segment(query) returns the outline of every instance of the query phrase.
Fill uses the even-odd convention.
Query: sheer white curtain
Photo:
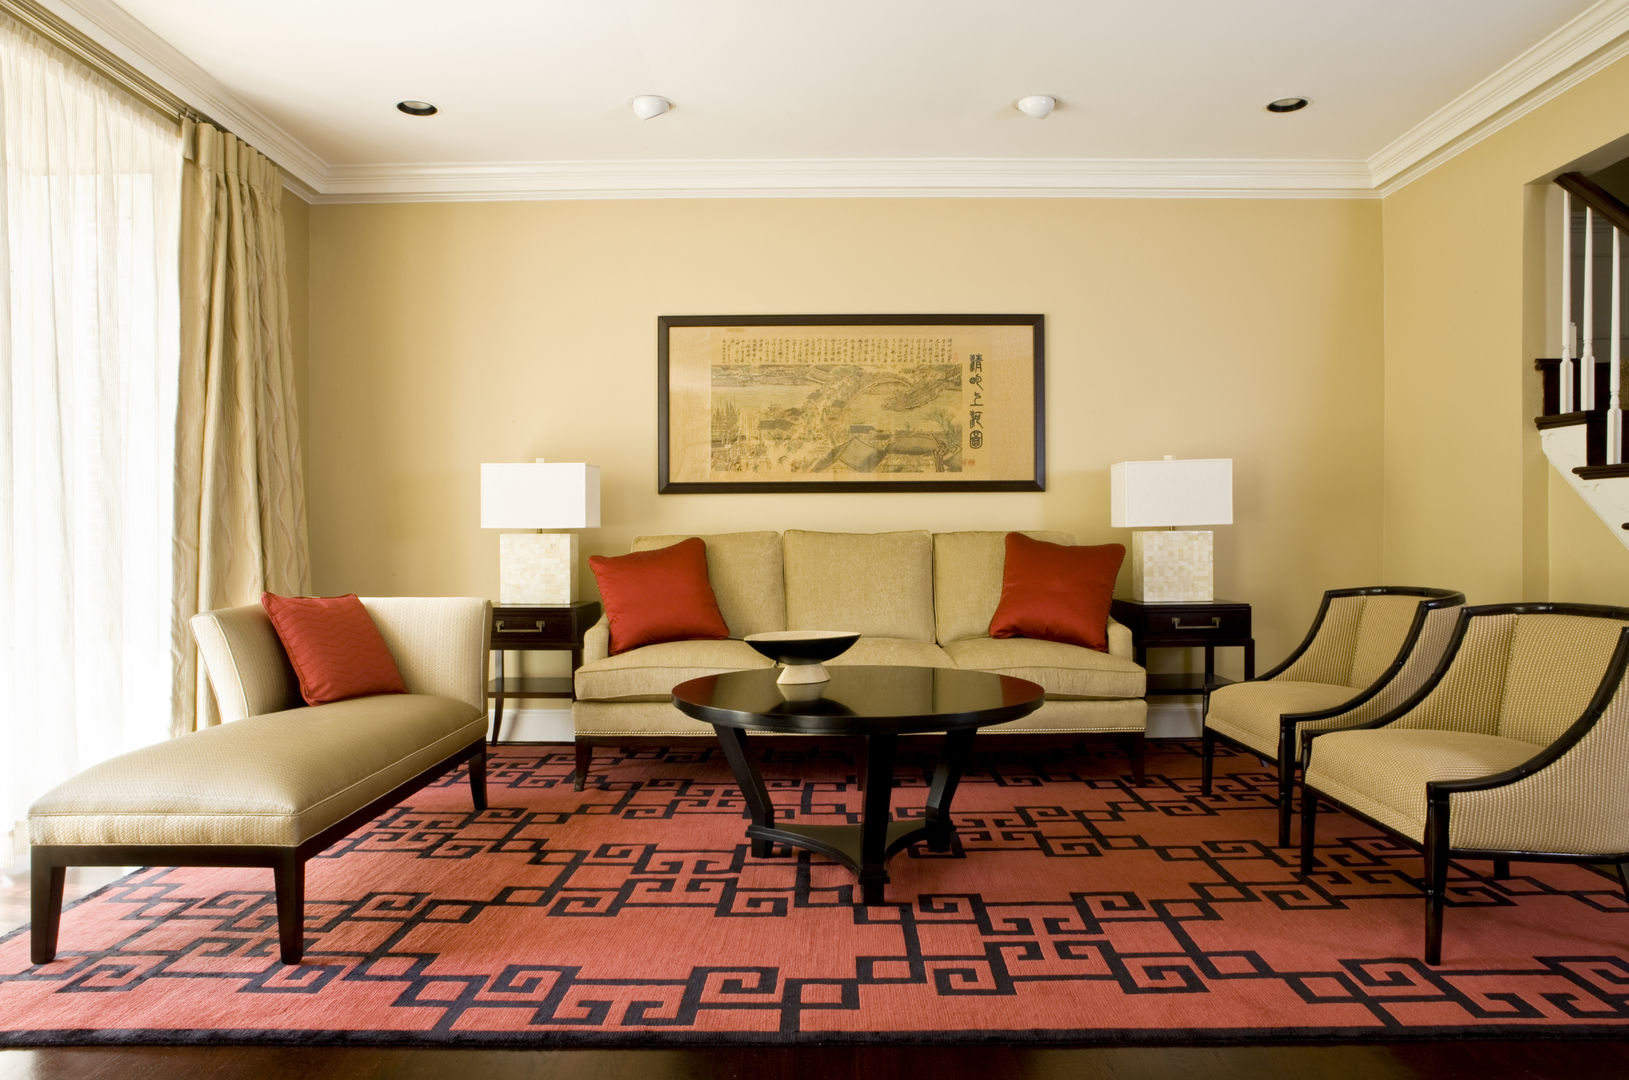
[[[0,832],[10,833],[0,864],[27,842],[19,826],[31,801],[46,788],[96,760],[167,737],[172,712],[170,663],[172,483],[178,345],[177,274],[181,147],[177,125],[138,106],[42,40],[0,15],[0,497]]]

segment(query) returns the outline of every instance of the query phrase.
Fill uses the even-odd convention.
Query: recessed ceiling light
[[[403,100],[396,103],[396,108],[403,113],[414,116],[430,116],[436,114],[439,109],[434,105],[425,101],[413,100]]]
[[[1031,95],[1020,99],[1014,104],[1018,110],[1035,119],[1044,119],[1052,112],[1057,103],[1055,98],[1049,95]]]
[[[672,101],[657,95],[640,95],[632,99],[630,106],[635,115],[642,120],[648,120],[669,111],[673,106]]]
[[[1265,107],[1267,111],[1274,113],[1289,113],[1299,111],[1309,105],[1310,101],[1302,96],[1280,98],[1268,103]]]

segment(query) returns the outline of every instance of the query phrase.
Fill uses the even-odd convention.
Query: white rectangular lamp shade
[[[1166,460],[1123,462],[1111,466],[1111,526],[1162,530],[1138,532],[1133,535],[1131,566],[1133,598],[1144,603],[1212,601],[1214,597],[1213,536],[1210,530],[1178,530],[1171,527],[1232,523],[1231,459]]]
[[[492,528],[566,530],[597,527],[600,523],[599,469],[585,463],[484,463],[481,467],[481,527]],[[578,547],[576,533],[507,533],[500,537],[500,603],[563,606],[578,599]]]

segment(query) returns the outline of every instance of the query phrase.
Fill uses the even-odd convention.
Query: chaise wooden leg
[[[477,747],[468,760],[468,777],[474,810],[478,812],[485,811],[488,807],[486,763],[486,755],[484,747]]]
[[[1493,870],[1492,875],[1494,879],[1499,880],[1509,879],[1510,873],[1510,860],[1507,858],[1495,858],[1493,861]]]
[[[50,963],[56,956],[65,881],[66,866],[57,864],[38,847],[31,851],[31,903],[30,954],[31,962],[36,965]]]
[[[305,864],[293,848],[280,855],[274,867],[275,895],[279,928],[280,958],[284,964],[295,965],[301,962],[304,947],[303,914],[305,887]]]
[[[1629,902],[1629,863],[1623,862],[1616,863],[1616,869],[1622,889],[1624,893],[1626,902]]]
[[[1216,741],[1216,735],[1212,729],[1205,727],[1202,731],[1202,759],[1201,794],[1208,796],[1212,793],[1213,767]]]
[[[592,742],[582,737],[577,737],[574,744],[575,760],[575,770],[573,776],[573,787],[575,791],[582,791],[589,771],[592,757]]]

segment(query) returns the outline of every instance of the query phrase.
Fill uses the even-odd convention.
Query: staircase
[[[1629,252],[1629,207],[1580,174],[1570,173],[1557,178],[1563,197],[1565,227],[1562,240],[1560,357],[1536,360],[1543,387],[1543,415],[1535,418],[1545,455],[1591,508],[1629,548],[1629,438],[1624,421],[1622,386],[1623,256]],[[1609,248],[1609,266],[1603,273],[1597,264]],[[1606,355],[1598,356],[1597,341]]]

